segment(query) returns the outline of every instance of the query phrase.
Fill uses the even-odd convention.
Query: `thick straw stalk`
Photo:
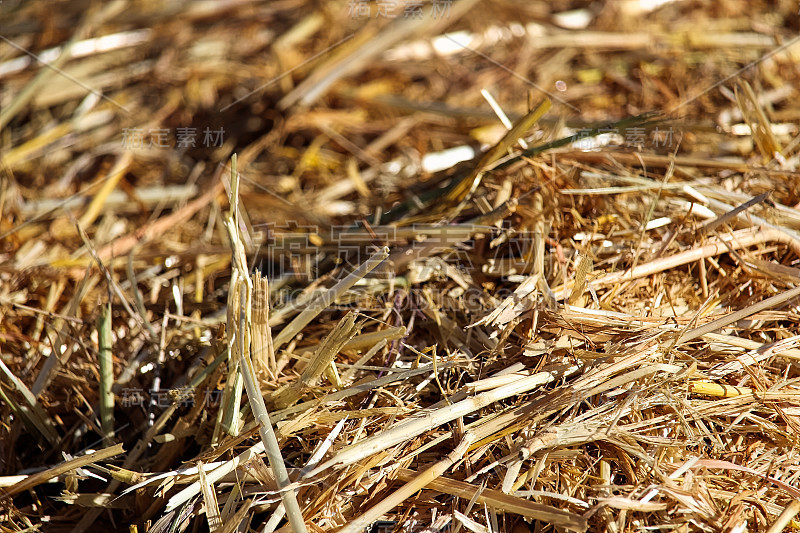
[[[239,303],[238,338],[229,337],[229,349],[237,345],[241,361],[239,367],[252,411],[258,424],[260,434],[269,463],[274,473],[291,527],[294,533],[306,533],[306,526],[294,490],[287,490],[290,482],[277,439],[274,432],[264,400],[259,387],[255,370],[250,355],[252,324],[252,282],[247,271],[245,252],[238,228],[238,173],[236,169],[236,155],[231,160],[232,173],[231,194],[231,214],[226,222],[233,251],[231,292],[239,293]],[[232,313],[229,309],[229,321]]]

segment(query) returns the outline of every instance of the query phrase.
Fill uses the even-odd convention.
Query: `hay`
[[[0,294],[0,516],[3,530],[254,531],[769,531],[800,528],[798,499],[800,235],[798,149],[796,4],[751,2],[745,19],[730,4],[668,2],[651,10],[639,2],[521,4],[502,1],[330,2],[310,11],[300,2],[195,2],[159,4],[118,1],[84,11],[74,4],[0,2],[0,154],[2,158]]]

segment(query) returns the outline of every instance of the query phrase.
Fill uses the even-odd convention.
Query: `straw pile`
[[[301,2],[116,2],[82,7],[75,3],[0,3],[1,264],[0,277],[0,520],[2,531],[453,531],[777,531],[798,529],[800,458],[800,330],[800,205],[797,6],[795,2],[666,2],[659,6],[625,2],[328,2],[310,10]]]

